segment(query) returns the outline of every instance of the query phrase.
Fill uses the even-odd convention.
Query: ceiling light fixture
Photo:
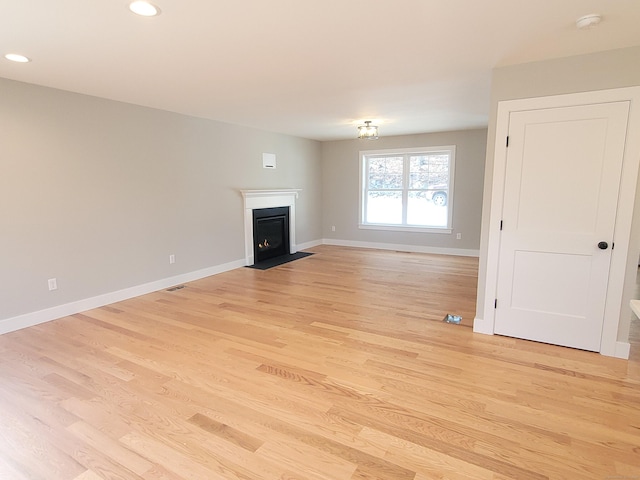
[[[597,25],[601,22],[602,18],[601,14],[591,14],[581,17],[576,20],[576,24],[577,28],[581,29],[585,29]]]
[[[11,53],[10,53],[5,55],[6,59],[14,62],[23,63],[27,63],[31,61],[28,57],[19,54]]]
[[[159,15],[160,9],[154,5],[148,2],[144,1],[134,1],[129,5],[129,9],[136,14],[143,16],[148,17]]]
[[[360,139],[375,140],[379,138],[378,131],[378,126],[372,125],[372,121],[365,121],[363,125],[358,125],[358,138]]]

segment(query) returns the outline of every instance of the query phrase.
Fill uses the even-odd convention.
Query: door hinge
[[[501,219],[500,224],[500,231],[504,230],[503,229],[503,222]]]
[[[509,136],[507,136],[506,139],[506,147],[510,146],[509,145]]]
[[[494,309],[497,309],[497,299],[495,299],[494,304]]]
[[[613,243],[612,241],[612,251],[614,249],[615,245],[614,241]]]

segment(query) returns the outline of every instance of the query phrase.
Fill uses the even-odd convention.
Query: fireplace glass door
[[[289,207],[278,207],[274,208],[258,209],[253,211],[254,235],[254,261],[255,263],[278,256],[287,255],[289,251]]]

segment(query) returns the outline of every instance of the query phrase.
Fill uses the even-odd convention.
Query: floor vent
[[[179,285],[177,286],[176,286],[166,289],[166,291],[171,292],[185,288],[185,285]]]

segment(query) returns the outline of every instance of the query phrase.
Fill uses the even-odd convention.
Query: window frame
[[[395,231],[451,234],[453,230],[453,210],[455,171],[455,159],[456,149],[455,145],[439,146],[359,151],[359,220],[358,227],[362,229]],[[369,223],[365,221],[367,213],[368,175],[367,164],[367,157],[376,155],[399,156],[407,157],[412,154],[430,154],[443,152],[449,153],[449,181],[447,197],[447,225],[443,227],[409,225],[405,223],[399,224]],[[403,184],[401,189],[402,193],[403,222],[406,222],[408,192],[412,191],[409,187],[409,168],[405,165],[409,162],[405,158],[403,168]]]

